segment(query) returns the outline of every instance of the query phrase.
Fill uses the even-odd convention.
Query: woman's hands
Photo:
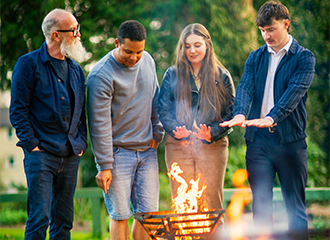
[[[211,129],[210,125],[208,128],[205,124],[200,124],[200,127],[195,126],[195,128],[197,131],[198,132],[193,132],[193,135],[198,138],[202,140],[211,141]],[[175,131],[174,129],[173,131],[175,138],[180,139],[188,137],[191,135],[192,131],[186,129],[186,126],[178,127],[177,126]]]
[[[193,135],[198,138],[202,140],[205,140],[209,142],[211,141],[211,128],[209,125],[208,127],[204,124],[200,124],[200,128],[199,129],[196,125],[195,129],[197,130],[197,134],[196,132],[193,132]]]
[[[176,130],[173,130],[173,131],[175,138],[180,139],[188,137],[192,132],[191,130],[187,130],[186,127],[186,126],[181,127],[180,125],[180,127],[176,127]]]

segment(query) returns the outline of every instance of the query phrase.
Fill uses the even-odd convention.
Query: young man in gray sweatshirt
[[[97,185],[102,188],[104,192],[105,203],[110,217],[110,233],[111,239],[129,239],[129,233],[127,220],[132,214],[130,207],[131,202],[134,213],[141,212],[158,211],[159,192],[157,152],[157,145],[162,140],[164,133],[158,114],[158,101],[159,87],[156,74],[155,63],[150,54],[145,51],[146,30],[138,21],[127,21],[121,24],[115,42],[116,48],[103,57],[94,67],[87,78],[87,106],[89,130],[93,150],[98,171],[96,178]],[[134,220],[132,231],[132,238],[138,240],[150,238],[138,221]]]

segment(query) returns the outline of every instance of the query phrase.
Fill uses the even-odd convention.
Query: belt
[[[147,151],[149,148],[135,148],[133,149],[130,150],[141,152]]]
[[[268,129],[270,133],[273,133],[278,131],[277,126],[271,126],[273,127],[269,127]]]

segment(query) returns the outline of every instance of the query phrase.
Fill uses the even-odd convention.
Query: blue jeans
[[[105,202],[110,218],[116,220],[124,220],[129,218],[132,214],[130,207],[131,203],[134,213],[158,211],[159,193],[158,165],[157,158],[157,150],[152,148],[145,151],[139,151],[129,150],[122,148],[114,147],[114,158],[113,169],[111,169],[112,177],[109,190],[106,195],[104,193]]]
[[[24,167],[27,181],[28,189],[27,210],[28,218],[25,231],[25,240],[44,240],[46,237],[46,232],[49,225],[49,240],[62,239],[70,239],[70,232],[72,225],[74,212],[73,207],[73,198],[75,190],[77,178],[77,174],[80,157],[73,155],[66,157],[58,157],[51,154],[44,150],[30,152],[24,151],[25,156],[24,163]]]

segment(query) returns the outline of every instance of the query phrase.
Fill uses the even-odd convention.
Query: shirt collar
[[[291,35],[289,33],[289,40],[287,44],[277,53],[279,53],[283,51],[285,51],[287,53],[289,50],[293,41],[293,39]],[[277,54],[276,53],[272,48],[268,47],[268,52],[273,54]]]

